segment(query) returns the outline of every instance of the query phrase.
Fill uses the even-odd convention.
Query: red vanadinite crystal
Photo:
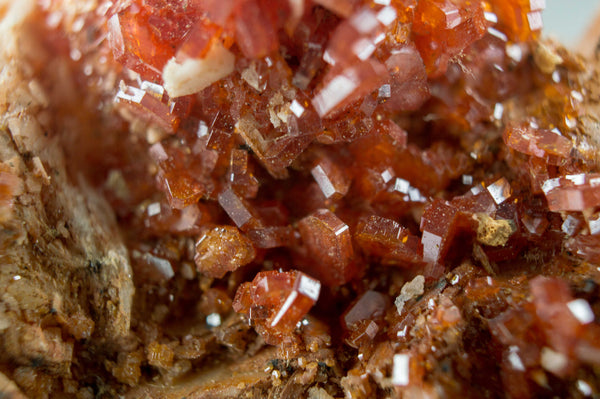
[[[512,41],[525,41],[540,31],[542,27],[542,12],[545,7],[545,0],[512,0],[508,1],[494,1],[490,2],[494,13],[498,16],[499,23],[499,27]]]
[[[550,179],[545,182],[542,188],[548,201],[549,210],[556,211],[568,210],[575,211],[582,211],[588,209],[592,209],[600,205],[600,174],[590,174],[580,173],[582,174],[570,175]]]
[[[503,135],[504,141],[508,147],[522,153],[544,159],[548,164],[557,165],[566,160],[570,155],[573,146],[570,140],[560,134],[560,132],[555,132],[544,129],[538,129],[526,126],[512,126],[507,128]]]
[[[359,222],[354,237],[360,248],[367,254],[378,257],[383,264],[394,264],[402,266],[408,266],[421,263],[422,261],[420,253],[422,252],[420,240],[396,222],[392,220],[377,216],[371,216]]]
[[[320,209],[299,221],[298,228],[310,260],[304,265],[304,269],[309,273],[315,276],[328,285],[335,286],[343,284],[351,280],[358,273],[353,258],[354,254],[349,227],[332,212],[325,209]]]
[[[346,331],[346,336],[345,341],[351,346],[357,348],[374,340],[376,336],[382,329],[383,322],[383,317],[388,306],[388,297],[375,291],[367,291],[355,301],[342,315],[342,324]]]
[[[249,319],[268,343],[277,344],[294,330],[318,299],[321,287],[320,282],[299,271],[284,272],[269,271],[258,273],[252,282],[243,284],[238,289],[232,307],[238,312],[246,314]]]
[[[224,276],[227,272],[236,270],[240,267],[249,263],[255,258],[255,251],[252,244],[249,239],[242,235],[239,230],[232,226],[223,226],[221,227],[216,227],[204,233],[199,239],[196,244],[196,253],[194,259],[197,267],[199,271],[211,277],[220,278]]]
[[[108,24],[109,34],[108,38],[115,57],[119,61],[125,66],[139,73],[145,78],[156,81],[161,76],[163,67],[175,53],[175,49],[182,37],[186,35],[192,23],[197,17],[192,8],[183,6],[183,2],[155,1],[145,1],[137,0],[132,2],[109,19]]]
[[[463,49],[476,40],[482,37],[486,29],[486,23],[481,2],[466,0],[420,0],[416,6],[413,24],[413,30],[415,43],[425,63],[428,75],[432,77],[439,76],[445,72],[451,58],[460,54]]]

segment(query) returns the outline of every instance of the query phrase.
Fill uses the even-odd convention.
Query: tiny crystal
[[[410,354],[395,354],[393,358],[392,384],[400,386],[405,386],[409,385],[410,381]]]

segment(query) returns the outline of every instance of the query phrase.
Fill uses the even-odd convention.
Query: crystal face
[[[307,271],[312,273],[329,285],[338,285],[348,282],[356,273],[353,257],[354,252],[349,227],[330,211],[325,209],[320,209],[299,221],[298,229],[311,259],[314,259],[317,263],[311,262],[305,266]]]
[[[303,273],[297,271],[289,272],[271,272],[259,272],[251,283],[244,283],[237,291],[233,304],[234,311],[245,313],[248,317],[250,322],[254,324],[267,343],[276,344],[295,329],[297,325],[319,298],[321,286],[319,281]]]
[[[239,230],[232,226],[225,226],[221,227],[217,227],[203,234],[196,243],[196,252],[194,260],[199,271],[209,276],[219,278],[223,277],[226,272],[233,271],[242,266],[251,262],[255,256],[255,251],[250,240],[241,234]]]
[[[39,2],[22,39],[0,52],[23,47],[1,68],[0,103],[5,137],[0,166],[0,246],[5,263],[0,278],[7,292],[0,300],[0,325],[7,360],[0,361],[3,373],[30,397],[153,396],[280,397],[574,397],[599,393],[600,337],[600,190],[597,135],[598,61],[580,59],[554,43],[538,40],[544,1],[527,0],[289,0],[124,0],[84,4],[56,0]],[[72,253],[77,267],[54,273],[54,259]],[[120,316],[129,322],[116,337],[104,331]],[[90,208],[90,219],[71,215],[71,201]],[[130,298],[112,298],[126,283],[136,287]],[[9,252],[23,243],[32,263]],[[112,263],[131,265],[131,273],[114,274]],[[108,238],[115,239],[116,252],[98,250]],[[100,196],[107,213],[91,211],[96,205],[92,194]],[[39,224],[24,223],[32,212],[41,215]],[[131,306],[127,316],[112,308]],[[73,246],[79,237],[92,246]],[[43,33],[32,48],[28,39]],[[111,229],[94,228],[109,220]]]

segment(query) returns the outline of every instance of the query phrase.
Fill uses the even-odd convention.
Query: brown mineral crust
[[[1,28],[6,42],[0,57],[2,65],[0,104],[2,115],[0,121],[1,163],[18,181],[18,189],[10,188],[12,206],[10,216],[2,220],[1,242],[3,265],[0,278],[3,289],[1,304],[3,363],[9,365],[11,376],[29,397],[47,397],[49,392],[59,389],[55,381],[81,374],[71,366],[77,358],[89,356],[89,348],[82,348],[77,342],[96,341],[90,347],[101,344],[110,345],[129,333],[132,298],[134,292],[128,255],[117,227],[113,212],[104,198],[83,179],[71,179],[67,172],[65,156],[47,118],[59,106],[53,93],[46,91],[48,77],[41,68],[42,64],[52,58],[52,53],[38,48],[39,43],[31,39],[41,34],[30,23],[41,16],[37,13],[27,14],[27,10],[32,11],[32,3],[22,3],[9,7]],[[7,385],[2,394],[10,395],[11,390]],[[75,126],[77,121],[75,116],[70,122]],[[75,382],[74,391],[81,388]],[[21,18],[27,16],[27,25]],[[81,386],[83,396],[86,390]]]

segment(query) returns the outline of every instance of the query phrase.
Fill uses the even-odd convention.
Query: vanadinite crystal
[[[229,397],[310,398],[599,397],[600,391],[600,171],[598,135],[599,62],[585,62],[554,43],[539,41],[544,0],[123,0],[105,2],[39,1],[45,21],[22,37],[43,31],[49,34],[36,49],[48,47],[53,59],[46,73],[40,60],[21,73],[36,78],[13,94],[34,107],[43,136],[64,146],[69,159],[66,172],[44,164],[34,152],[0,163],[0,224],[8,246],[23,243],[22,223],[5,227],[31,201],[24,192],[46,193],[44,186],[62,173],[86,192],[97,189],[111,206],[119,232],[98,232],[99,242],[110,235],[122,240],[122,263],[131,263],[134,292],[130,322],[119,337],[106,336],[92,306],[64,306],[53,280],[26,297],[27,306],[19,308],[10,289],[22,279],[16,272],[0,302],[0,332],[6,331],[6,356],[0,357],[0,398],[5,374],[34,398],[40,390],[60,392],[48,397],[205,397]],[[79,281],[109,278],[105,263],[118,256],[76,248],[78,264],[90,266],[72,273],[74,294],[93,302],[118,288],[113,284],[95,292]],[[55,215],[46,215],[48,228],[41,228],[32,256],[50,264],[72,239],[70,229]],[[23,147],[14,115],[31,118],[25,110],[12,108],[2,129],[13,133],[9,147]],[[74,106],[60,95],[63,85],[84,101]],[[236,368],[240,362],[253,362],[250,371]],[[23,318],[18,331],[11,329],[14,320]],[[102,304],[116,314],[117,303]]]
[[[245,313],[250,321],[264,338],[267,343],[276,344],[281,340],[285,340],[286,335],[290,336],[299,323],[314,305],[319,297],[321,286],[319,281],[299,271],[285,272],[268,271],[258,273],[252,282],[243,284],[238,290],[233,305],[235,311]]]

